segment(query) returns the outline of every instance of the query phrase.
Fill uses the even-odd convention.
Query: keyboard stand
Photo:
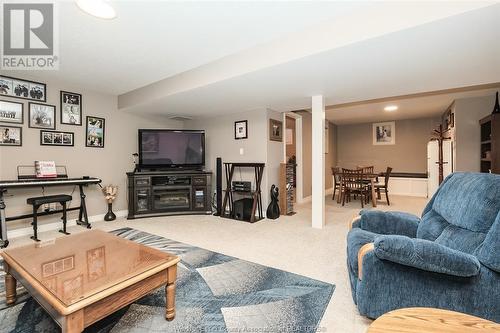
[[[8,246],[9,242],[7,236],[6,219],[5,210],[6,206],[4,200],[4,192],[6,192],[6,190],[2,189],[0,189],[0,234],[1,232],[0,248],[4,248]]]
[[[53,180],[38,180],[35,182],[31,182],[21,179],[17,181],[0,181],[0,248],[4,248],[8,246],[9,242],[7,236],[7,222],[14,220],[33,218],[33,213],[29,214],[7,217],[5,212],[6,206],[4,198],[4,194],[8,189],[23,188],[31,188],[51,186],[78,186],[80,193],[80,206],[69,208],[65,211],[79,211],[77,222],[77,224],[90,229],[91,225],[89,222],[86,204],[86,196],[84,192],[84,187],[93,184],[100,186],[101,180],[98,178],[86,178],[77,178],[71,179],[69,178]],[[43,211],[37,214],[37,216],[42,216],[55,214],[64,212],[62,209],[51,211]]]
[[[86,196],[83,189],[83,185],[79,185],[80,197],[79,217],[77,221],[78,226],[79,225],[86,226],[86,228],[90,229],[91,228],[91,224],[89,223],[87,210],[86,208],[86,204],[85,200]]]

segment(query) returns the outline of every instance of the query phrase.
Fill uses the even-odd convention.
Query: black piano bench
[[[66,230],[67,218],[66,203],[72,200],[72,195],[67,195],[62,194],[60,195],[56,195],[37,197],[27,198],[27,205],[32,205],[33,209],[33,222],[32,222],[34,234],[31,238],[36,241],[41,241],[37,237],[37,214],[39,207],[45,204],[55,203],[59,203],[62,207],[62,211],[63,215],[62,217],[63,225],[63,229],[59,230],[59,232],[69,235],[69,234]]]

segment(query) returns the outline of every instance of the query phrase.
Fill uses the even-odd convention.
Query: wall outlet
[[[239,151],[240,155],[244,155],[244,148],[240,148]]]
[[[43,207],[44,212],[45,211],[49,211],[50,209],[50,205],[48,204],[44,204]]]

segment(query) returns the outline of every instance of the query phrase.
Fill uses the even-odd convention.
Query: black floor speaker
[[[217,216],[221,216],[222,214],[222,160],[219,156],[216,160],[216,211],[215,215]]]

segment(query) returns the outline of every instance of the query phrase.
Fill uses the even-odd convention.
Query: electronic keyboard
[[[57,186],[70,185],[82,185],[97,184],[101,183],[101,179],[92,177],[83,177],[79,178],[48,178],[44,179],[40,178],[34,178],[15,180],[8,180],[4,181],[0,180],[0,189],[31,187]]]

